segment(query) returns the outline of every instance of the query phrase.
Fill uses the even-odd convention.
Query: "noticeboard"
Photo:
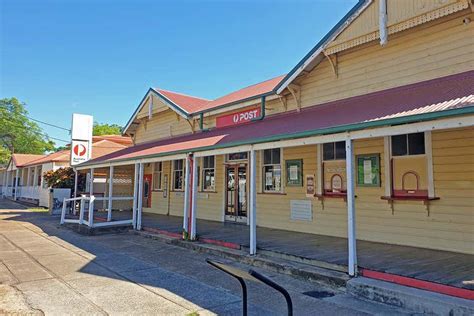
[[[297,160],[287,160],[286,163],[286,175],[287,181],[286,185],[289,186],[303,186],[302,171],[303,162],[302,158]]]
[[[356,157],[357,165],[357,186],[376,187],[380,187],[380,154],[368,154],[366,155],[359,155]]]

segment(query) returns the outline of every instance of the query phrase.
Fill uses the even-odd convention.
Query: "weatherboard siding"
[[[355,187],[356,207],[357,239],[469,253],[474,253],[474,232],[472,228],[474,224],[474,145],[474,128],[461,129],[432,132],[432,138],[435,194],[440,200],[430,202],[429,215],[425,205],[420,201],[395,201],[393,213],[389,203],[381,198],[384,194],[386,180],[383,173],[385,163],[383,154],[384,146],[383,138],[356,140],[354,144],[354,155],[367,154],[380,154],[381,187]],[[284,187],[282,194],[262,193],[262,178],[261,153],[257,154],[257,173],[257,222],[258,226],[294,231],[342,237],[347,237],[347,204],[343,199],[333,198],[325,198],[323,202],[315,198],[306,198],[305,187]],[[222,221],[224,202],[224,156],[218,156],[216,160],[216,193],[199,193],[197,212],[197,218],[218,221]],[[303,175],[312,174],[319,178],[317,162],[317,145],[283,148],[283,160],[303,159]],[[298,221],[290,220],[290,200],[308,200],[312,201],[313,221]],[[169,214],[182,216],[184,193],[171,192]],[[152,209],[143,210],[167,215],[167,199],[158,198],[163,192],[153,192]],[[452,164],[453,160],[459,160],[460,164]],[[283,180],[287,175],[283,172]]]

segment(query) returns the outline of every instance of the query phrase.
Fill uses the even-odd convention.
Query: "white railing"
[[[19,198],[19,197],[31,199],[39,199],[41,187],[39,186],[19,186],[18,189],[17,197]]]
[[[63,206],[62,208],[60,224],[69,223],[76,223],[80,225],[86,225],[90,227],[100,227],[109,226],[124,225],[129,224],[133,225],[133,219],[115,221],[111,221],[111,216],[109,215],[106,222],[102,222],[94,223],[94,201],[120,201],[133,200],[133,197],[97,197],[93,196],[84,196],[73,198],[67,198],[63,199]],[[80,201],[79,214],[79,219],[67,219],[66,217],[67,203],[71,202],[74,204],[75,201]],[[88,216],[87,221],[84,220],[85,206],[85,201],[89,201],[88,210]],[[75,216],[76,214],[75,206],[73,205],[73,212]],[[109,208],[109,213],[111,213],[111,208]]]

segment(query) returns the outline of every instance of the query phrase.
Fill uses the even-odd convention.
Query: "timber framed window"
[[[263,171],[262,173],[263,177],[262,181],[263,185],[263,192],[282,192],[282,164],[281,166],[282,158],[282,149],[278,148],[263,150]]]
[[[391,196],[403,198],[427,198],[430,184],[429,169],[430,160],[426,154],[426,133],[415,133],[391,136],[390,140],[391,152],[390,169],[391,167],[391,185],[392,189]]]
[[[207,156],[202,158],[202,190],[205,191],[215,191],[215,156]]]
[[[339,197],[340,196],[345,197],[347,193],[346,166],[346,150],[344,141],[327,143],[326,143],[321,146],[322,150],[322,168],[321,168],[323,188],[323,195]]]
[[[173,163],[173,190],[179,191],[183,190],[184,186],[184,160],[180,159],[181,160],[174,160]]]
[[[153,172],[153,190],[161,190],[162,188],[162,162],[156,162],[154,163]]]

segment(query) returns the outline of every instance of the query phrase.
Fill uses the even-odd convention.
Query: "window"
[[[268,149],[263,151],[263,184],[264,191],[269,192],[280,192],[282,188],[281,183],[281,149],[278,148],[274,149]]]
[[[153,181],[153,190],[161,190],[162,188],[162,162],[156,162],[155,164],[154,162]]]
[[[346,157],[345,142],[343,141],[339,141],[341,142],[337,142],[327,143],[323,144],[323,160],[344,160]]]
[[[246,152],[239,152],[241,153],[236,153],[228,154],[227,159],[227,161],[232,161],[247,160],[248,158],[248,153]]]
[[[215,189],[215,157],[213,156],[206,156],[208,157],[203,157],[202,162],[202,190],[205,191],[214,191]]]
[[[392,155],[395,156],[418,155],[425,154],[425,148],[424,133],[415,133],[411,134],[406,134],[402,135],[392,136],[391,141],[392,139]]]
[[[173,163],[173,189],[176,190],[183,190],[183,186],[184,178],[183,179],[184,173],[184,160],[174,160]]]

